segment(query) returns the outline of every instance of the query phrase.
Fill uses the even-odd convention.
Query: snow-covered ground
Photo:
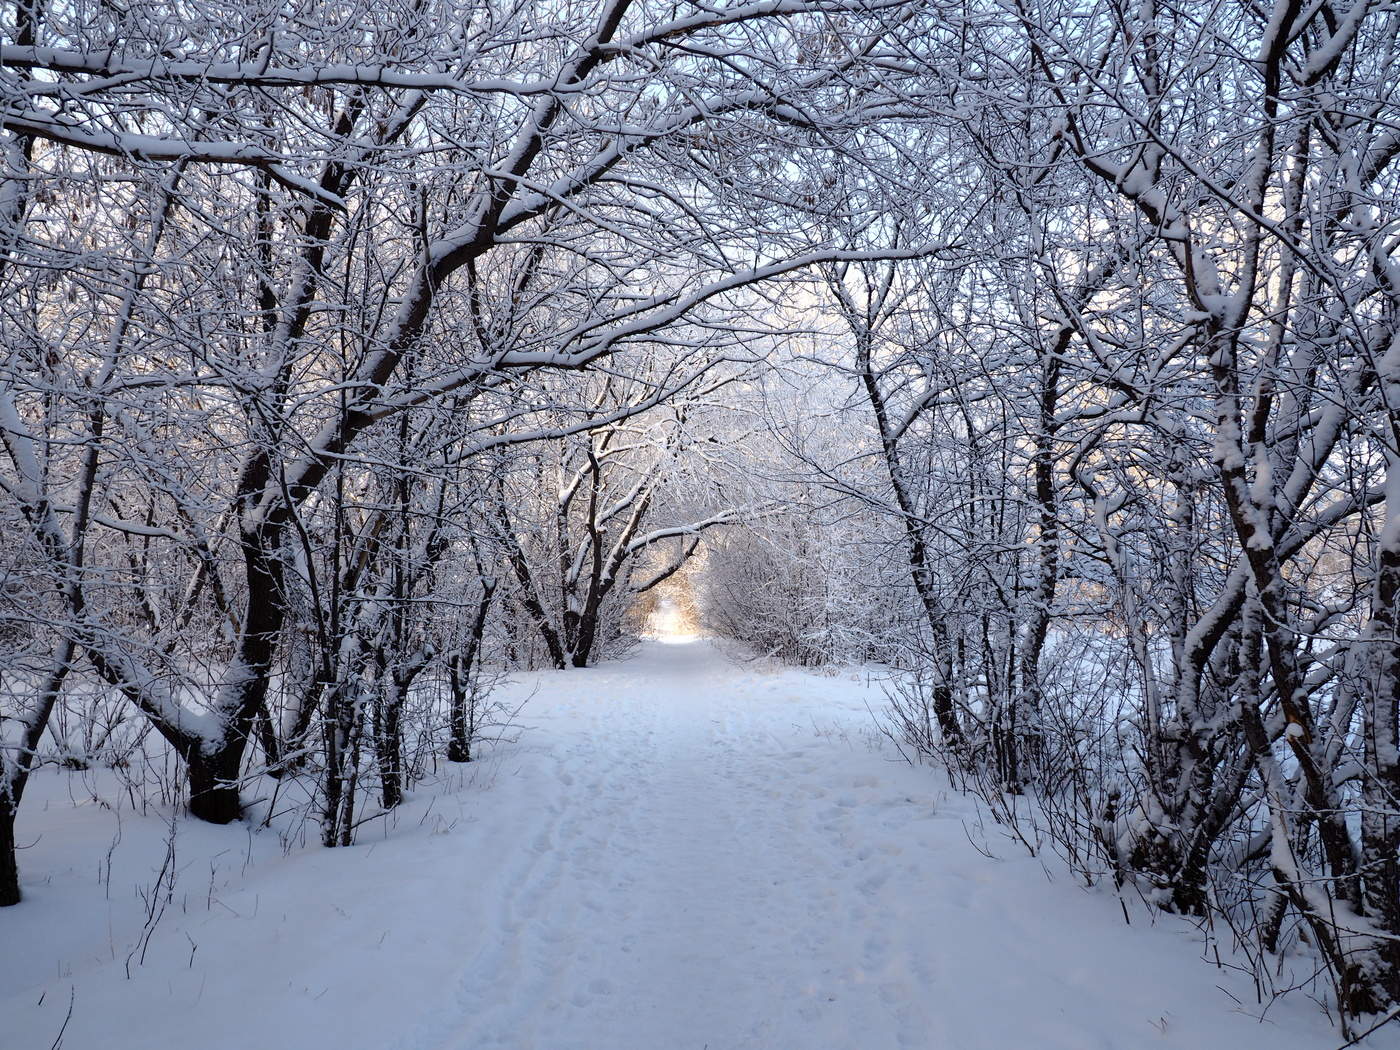
[[[359,1049],[778,1050],[1189,1048],[1316,1050],[1342,1042],[1303,996],[1275,1004],[1261,1023],[1249,980],[1203,961],[1201,941],[1187,923],[1134,910],[1131,927],[1110,890],[1082,890],[984,827],[990,860],[968,841],[976,813],[930,769],[909,767],[874,731],[869,709],[880,697],[856,675],[825,677],[733,665],[709,643],[651,643],[627,660],[587,670],[523,676],[510,690],[529,699],[518,736],[417,794],[391,825],[366,828],[354,850],[283,849],[284,835],[176,821],[174,865],[179,877],[163,915],[148,925],[147,903],[163,860],[168,820],[82,802],[80,774],[45,772],[20,818],[27,902],[0,913],[0,1048],[49,1048],[72,1007],[62,1045],[69,1050]],[[1363,1046],[1395,1046],[1400,1039],[1386,1029]]]

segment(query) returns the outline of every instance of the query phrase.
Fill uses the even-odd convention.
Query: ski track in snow
[[[1175,919],[1152,923],[1140,908],[1130,928],[1109,890],[1081,891],[990,830],[991,860],[968,843],[969,803],[947,795],[935,770],[910,767],[879,742],[866,707],[879,693],[848,677],[764,672],[731,664],[709,644],[647,644],[628,660],[594,669],[526,676],[516,691],[541,686],[521,717],[528,729],[480,765],[488,774],[459,791],[415,799],[385,842],[352,850],[267,855],[220,882],[219,905],[162,920],[145,966],[123,979],[124,950],[84,952],[71,937],[39,942],[73,893],[97,894],[81,858],[23,907],[0,914],[0,944],[32,943],[35,965],[0,967],[0,1048],[49,1047],[73,991],[74,1013],[64,1048],[271,1047],[407,1050],[824,1050],[1173,1047],[1289,1050],[1341,1042],[1302,997],[1275,1006],[1262,1024],[1220,990],[1253,1004],[1251,983],[1203,962],[1193,930]],[[461,816],[440,835],[411,811],[428,808]],[[186,824],[191,851],[220,842],[218,830]],[[203,858],[189,863],[192,879],[215,879]],[[28,874],[47,861],[38,848],[21,858]],[[1388,1032],[1365,1046],[1398,1045]]]

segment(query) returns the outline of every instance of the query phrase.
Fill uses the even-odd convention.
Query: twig
[[[58,1032],[54,1041],[51,1045],[50,1050],[58,1050],[61,1046],[64,1035],[73,1015],[75,996],[75,985],[70,987],[70,1000],[66,1016],[60,1029]]]
[[[1400,1017],[1400,1008],[1398,1008],[1366,1030],[1340,1046],[1336,1050],[1345,1050],[1358,1044],[1380,1028]]]

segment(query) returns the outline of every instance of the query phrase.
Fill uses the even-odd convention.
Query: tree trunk
[[[449,660],[449,672],[452,697],[449,715],[450,735],[447,757],[450,762],[471,762],[471,748],[476,728],[476,711],[477,697],[473,694],[476,686],[471,673],[478,658],[489,611],[497,586],[495,579],[483,579],[483,591],[465,648]]]
[[[282,742],[278,739],[277,727],[265,699],[256,712],[258,741],[263,751],[265,772],[275,778],[280,778],[284,771]]]
[[[293,774],[303,771],[310,756],[310,733],[313,721],[319,709],[320,701],[325,689],[325,678],[318,672],[301,692],[298,698],[296,710],[288,728],[284,730],[282,752],[274,775]]]
[[[1372,621],[1367,630],[1374,651],[1370,661],[1379,669],[1363,698],[1363,744],[1367,775],[1363,778],[1361,830],[1364,891],[1360,901],[1377,932],[1363,969],[1375,1010],[1400,1002],[1400,885],[1400,736],[1397,697],[1400,693],[1400,633],[1397,629],[1396,605],[1400,598],[1400,506],[1389,506],[1377,568]],[[1392,459],[1388,483],[1394,487],[1400,479],[1400,460]],[[1396,356],[1400,356],[1400,339],[1396,339]]]
[[[450,713],[449,741],[446,755],[448,762],[467,763],[472,761],[472,739],[474,735],[474,720],[469,713],[469,705],[475,705],[475,697],[468,701],[468,695],[471,685],[466,676],[460,675],[454,662],[451,672],[452,707]]]
[[[579,619],[577,637],[570,658],[572,666],[578,668],[587,667],[597,638],[599,610],[591,601]]]
[[[891,425],[885,396],[880,389],[871,359],[871,339],[869,333],[858,333],[856,365],[876,421],[884,461],[903,526],[906,552],[912,581],[930,628],[937,679],[934,689],[934,711],[945,746],[959,752],[964,744],[964,734],[953,701],[951,663],[947,625],[935,590],[930,553],[926,544],[916,506],[908,488],[897,439]]]
[[[15,844],[14,824],[17,811],[7,798],[0,798],[0,908],[18,904],[21,898]]]
[[[185,755],[190,793],[189,811],[195,818],[216,824],[227,824],[238,820],[242,814],[238,783],[245,742],[241,738],[232,743],[226,743],[211,755],[197,748]]]
[[[377,706],[375,722],[375,739],[381,784],[382,802],[385,809],[395,808],[402,803],[404,795],[402,709],[408,687],[392,680],[389,684],[390,695],[382,699]]]
[[[88,647],[89,657],[105,679],[124,689],[186,760],[190,799],[189,812],[197,819],[225,825],[241,818],[238,784],[244,755],[260,710],[265,708],[269,675],[285,615],[280,562],[277,552],[280,524],[243,532],[242,542],[249,599],[237,655],[226,671],[220,691],[217,715],[223,723],[223,735],[216,745],[198,738],[164,718],[122,684],[123,674],[92,646]]]

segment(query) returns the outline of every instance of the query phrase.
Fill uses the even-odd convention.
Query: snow
[[[6,1048],[50,1047],[72,1002],[66,1050],[263,1047],[477,1050],[488,1047],[548,1050],[762,1050],[1211,1047],[1314,1050],[1341,1042],[1315,1005],[1300,995],[1275,1004],[1261,1024],[1248,979],[1207,962],[1195,927],[1128,902],[1129,926],[1111,888],[1084,889],[1006,840],[932,769],[905,764],[875,730],[867,705],[879,705],[879,691],[853,672],[827,677],[730,662],[714,644],[675,633],[644,643],[629,659],[586,670],[520,675],[509,691],[527,702],[519,729],[417,793],[390,824],[363,828],[361,845],[344,851],[301,846],[285,815],[264,831],[175,820],[175,892],[128,981],[124,967],[147,917],[142,892],[158,882],[170,812],[100,806],[81,792],[91,773],[45,771],[35,778],[18,827],[27,901],[0,914],[0,1005]],[[1386,1029],[1363,1046],[1396,1045]]]

